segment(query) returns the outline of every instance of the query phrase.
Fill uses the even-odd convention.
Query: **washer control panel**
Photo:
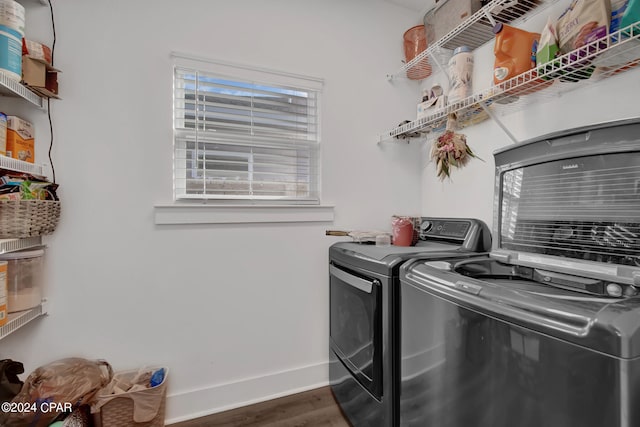
[[[436,238],[442,238],[457,239],[464,240],[471,227],[471,220],[440,219],[430,218],[422,218],[419,233],[420,239],[425,240],[431,237]]]

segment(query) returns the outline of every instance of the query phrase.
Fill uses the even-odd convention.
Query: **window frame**
[[[207,204],[226,205],[275,205],[279,206],[320,205],[321,200],[321,97],[324,84],[323,79],[278,71],[248,65],[244,65],[199,57],[177,52],[172,52],[172,70],[173,92],[172,96],[173,142],[173,174],[172,178],[174,203],[187,204],[195,202]],[[310,143],[316,146],[308,150],[313,160],[307,170],[312,172],[313,177],[312,190],[316,190],[313,197],[297,197],[277,196],[262,198],[249,195],[231,197],[224,195],[196,195],[178,194],[176,183],[179,178],[177,151],[177,143],[180,132],[185,133],[186,127],[178,130],[177,125],[179,120],[184,118],[177,117],[176,112],[178,101],[175,96],[177,78],[176,71],[177,67],[192,69],[235,81],[295,88],[315,92],[315,114],[316,120],[315,129],[316,139]],[[182,178],[187,179],[187,165],[181,170],[185,172]],[[234,154],[241,157],[239,152]],[[291,147],[295,149],[293,143]]]

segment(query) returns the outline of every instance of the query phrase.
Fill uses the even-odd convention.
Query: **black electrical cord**
[[[47,110],[50,129],[50,143],[48,155],[52,171],[52,179],[54,184],[56,183],[55,170],[51,154],[53,147],[54,141],[53,122],[52,124],[51,111],[50,98],[47,98]],[[56,33],[54,16],[52,3],[51,0],[48,0],[50,11],[52,27],[53,35],[53,41],[51,51],[51,55],[52,67],[54,64],[54,56],[56,40]]]
[[[49,119],[50,134],[51,136],[49,149],[48,154],[49,159],[52,171],[52,180],[54,184],[56,183],[55,172],[55,170],[51,154],[53,146],[54,139],[53,134],[53,128],[51,115],[50,98],[48,98],[47,101],[48,121]]]

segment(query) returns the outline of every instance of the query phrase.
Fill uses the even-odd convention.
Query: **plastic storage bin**
[[[95,427],[163,427],[165,423],[166,387],[168,370],[165,366],[163,380],[159,385],[139,390],[115,394],[109,394],[107,389],[98,392],[91,410]],[[120,382],[128,383],[139,374],[139,370],[116,372],[111,383],[116,384]],[[155,371],[163,368],[159,367],[148,368],[149,371]]]
[[[403,38],[403,43],[406,63],[408,63],[425,50],[428,46],[428,42],[426,37],[424,25],[419,25],[411,28],[404,33]],[[424,58],[410,68],[407,72],[407,78],[415,80],[421,80],[431,75],[431,67],[427,58]]]
[[[44,249],[13,252],[0,255],[0,261],[7,261],[7,309],[8,313],[16,312],[26,310],[37,306],[41,304],[43,293],[43,281]]]

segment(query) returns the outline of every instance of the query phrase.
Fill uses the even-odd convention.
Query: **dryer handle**
[[[330,265],[330,274],[341,280],[346,283],[362,291],[370,294],[372,292],[374,281],[369,281],[353,275],[333,265]]]

